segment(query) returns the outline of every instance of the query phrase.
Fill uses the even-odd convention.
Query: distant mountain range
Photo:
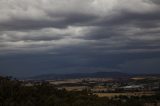
[[[65,74],[52,74],[42,75],[31,77],[28,79],[37,80],[49,80],[64,79],[70,79],[85,78],[127,78],[135,76],[133,75],[135,74],[131,74],[119,72],[97,72],[93,73],[79,73]]]

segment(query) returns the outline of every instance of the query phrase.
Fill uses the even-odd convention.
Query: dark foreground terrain
[[[99,97],[95,95],[90,91],[89,90],[77,91],[67,91],[64,89],[59,90],[57,89],[52,85],[49,85],[51,84],[45,82],[45,83],[36,84],[32,86],[24,86],[24,84],[20,81],[7,77],[0,77],[0,106],[159,106],[160,97],[160,93],[158,92],[155,93],[155,95],[145,96],[129,96],[131,97],[123,96],[116,96],[111,98],[105,97]]]

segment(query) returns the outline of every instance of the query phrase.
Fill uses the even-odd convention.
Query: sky
[[[114,71],[130,73],[160,73],[160,0],[0,0],[0,75],[8,75],[16,77],[22,77],[54,73],[79,73],[104,71],[109,72]]]

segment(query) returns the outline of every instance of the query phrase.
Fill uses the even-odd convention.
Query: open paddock
[[[134,93],[130,92],[126,92],[128,93],[93,93],[99,96],[100,97],[113,97],[122,95],[123,96],[150,96],[155,94],[155,92],[132,92]]]

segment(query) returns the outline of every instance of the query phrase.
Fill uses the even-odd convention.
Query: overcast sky
[[[160,0],[0,0],[0,75],[11,75],[17,77],[38,75],[42,74],[57,73],[90,72],[105,71],[116,71],[132,73],[160,73]]]

